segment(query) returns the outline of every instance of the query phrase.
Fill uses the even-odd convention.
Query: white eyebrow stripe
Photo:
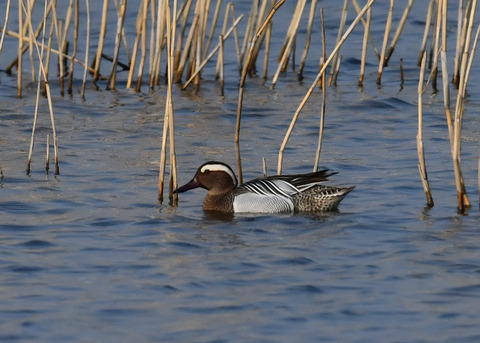
[[[217,171],[223,171],[229,174],[232,179],[232,180],[235,184],[236,178],[231,169],[224,165],[220,164],[206,164],[199,170],[203,173],[206,171],[204,170]]]

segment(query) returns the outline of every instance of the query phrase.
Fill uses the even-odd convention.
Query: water
[[[379,90],[376,85],[376,67],[370,64],[363,91],[357,87],[358,61],[348,58],[357,41],[346,47],[338,86],[328,89],[326,132],[320,164],[340,172],[331,179],[333,184],[358,186],[341,204],[339,213],[315,215],[277,215],[210,218],[200,208],[205,193],[200,189],[181,195],[178,207],[156,203],[164,98],[164,88],[152,94],[137,94],[121,88],[115,92],[89,89],[84,102],[76,92],[72,97],[58,95],[58,84],[52,82],[55,114],[60,146],[60,176],[44,175],[45,140],[50,127],[46,104],[42,107],[30,177],[24,173],[33,113],[34,84],[26,88],[23,100],[16,99],[15,78],[1,74],[0,166],[4,176],[0,183],[0,295],[0,342],[475,342],[479,340],[480,242],[476,177],[479,123],[474,111],[480,100],[475,81],[480,70],[474,67],[466,112],[462,161],[466,183],[473,206],[466,215],[457,215],[455,187],[441,96],[425,95],[425,139],[427,166],[436,205],[428,210],[417,170],[416,143],[416,57],[404,47],[417,44],[425,12],[418,4]],[[205,74],[200,92],[175,90],[176,135],[179,183],[189,181],[200,164],[213,158],[235,165],[234,129],[237,94],[234,67],[227,74],[226,97],[221,98],[211,70]],[[258,78],[247,81],[240,145],[245,180],[261,176],[261,158],[266,157],[270,175],[275,172],[278,149],[295,110],[316,73],[314,54],[301,84],[291,72],[282,76],[273,91]],[[285,152],[284,172],[310,172],[317,143],[320,97],[315,95],[305,108]],[[398,58],[404,58],[406,84],[399,86]],[[327,35],[334,40],[338,13],[334,12]],[[384,27],[379,17],[371,30],[381,32]],[[273,36],[281,43],[283,32]]]

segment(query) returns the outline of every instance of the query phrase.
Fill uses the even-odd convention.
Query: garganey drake
[[[329,176],[336,174],[335,172],[329,173],[327,169],[306,174],[288,175],[278,175],[254,179],[239,186],[236,176],[230,167],[223,162],[211,161],[205,163],[199,167],[193,179],[186,184],[178,188],[174,192],[179,193],[200,187],[207,189],[208,193],[204,201],[203,207],[204,211],[216,211],[230,213],[286,213],[309,212],[322,212],[336,210],[342,199],[356,187],[340,188],[322,185],[321,182],[328,180]]]

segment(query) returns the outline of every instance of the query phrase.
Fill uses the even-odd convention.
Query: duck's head
[[[181,193],[196,188],[201,187],[206,189],[211,193],[220,193],[230,191],[237,187],[238,183],[237,179],[232,169],[226,163],[215,161],[209,161],[200,166],[192,180],[186,184],[174,190],[174,193]]]

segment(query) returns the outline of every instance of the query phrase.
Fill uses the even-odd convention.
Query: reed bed
[[[215,78],[219,79],[220,95],[224,94],[224,69],[227,62],[226,48],[235,47],[239,75],[237,117],[234,141],[236,147],[240,182],[242,178],[239,142],[243,104],[248,77],[261,74],[266,83],[269,76],[272,31],[286,27],[285,23],[275,23],[275,16],[286,0],[252,0],[249,13],[239,14],[234,2],[226,3],[221,0],[185,0],[179,5],[176,1],[154,0],[138,0],[136,9],[126,0],[104,0],[101,6],[99,33],[91,38],[91,14],[90,0],[69,0],[62,14],[56,1],[8,0],[4,9],[0,40],[0,56],[7,40],[17,40],[17,55],[5,68],[7,74],[16,71],[18,98],[22,97],[26,81],[30,82],[26,71],[30,68],[31,80],[37,82],[37,95],[26,171],[30,174],[35,138],[35,131],[40,102],[44,101],[48,104],[54,150],[55,174],[59,174],[58,157],[58,140],[50,88],[52,57],[56,55],[60,92],[63,96],[66,81],[68,94],[73,94],[77,69],[82,71],[81,96],[85,98],[89,80],[93,89],[101,87],[111,90],[121,87],[165,93],[166,103],[163,119],[162,148],[160,154],[158,199],[163,202],[165,174],[169,160],[169,199],[174,200],[172,191],[176,186],[176,166],[173,86],[177,83],[182,90],[193,86],[197,91],[201,87],[205,65],[216,63]],[[294,114],[279,149],[277,171],[282,172],[283,155],[298,118],[308,100],[317,88],[321,88],[322,104],[320,113],[318,142],[313,167],[315,171],[320,161],[327,107],[326,97],[329,86],[335,86],[341,72],[342,46],[354,30],[363,30],[362,46],[358,56],[360,61],[358,85],[362,87],[366,81],[367,50],[372,48],[378,64],[376,83],[381,87],[383,73],[394,53],[396,45],[408,20],[414,1],[402,2],[390,0],[385,13],[385,27],[382,37],[373,37],[370,28],[375,0],[363,0],[360,5],[356,0],[343,0],[336,42],[326,42],[323,12],[316,0],[312,0],[309,7],[305,0],[297,0],[269,85],[274,89],[281,73],[287,72],[289,63],[295,71],[295,55],[299,32],[305,32],[305,44],[297,70],[298,80],[304,79],[305,66],[312,44],[322,43],[322,55],[316,57],[320,62],[319,71]],[[448,38],[447,17],[448,0],[429,0],[424,31],[419,45],[418,122],[417,145],[420,175],[429,207],[434,203],[427,176],[424,151],[422,97],[430,86],[437,93],[437,76],[442,76],[442,92],[458,197],[458,210],[463,213],[470,205],[461,169],[461,144],[465,97],[480,29],[474,33],[477,0],[458,1],[457,30],[455,37],[455,52],[453,68],[449,71],[447,51]],[[48,174],[50,138],[50,134],[47,138],[46,167]],[[118,81],[118,70],[127,70],[126,80]],[[257,71],[257,62],[263,52],[263,71]],[[137,14],[134,26],[125,19],[132,13]],[[106,41],[115,41],[113,51],[106,51]],[[400,81],[403,88],[403,60],[400,58]],[[333,50],[327,55],[327,43],[335,44]],[[17,28],[11,27],[12,18],[16,13]],[[451,109],[451,92],[455,97],[455,108]],[[393,29],[393,16],[401,18]],[[101,75],[108,68],[109,75]],[[114,4],[115,11],[109,10]]]

